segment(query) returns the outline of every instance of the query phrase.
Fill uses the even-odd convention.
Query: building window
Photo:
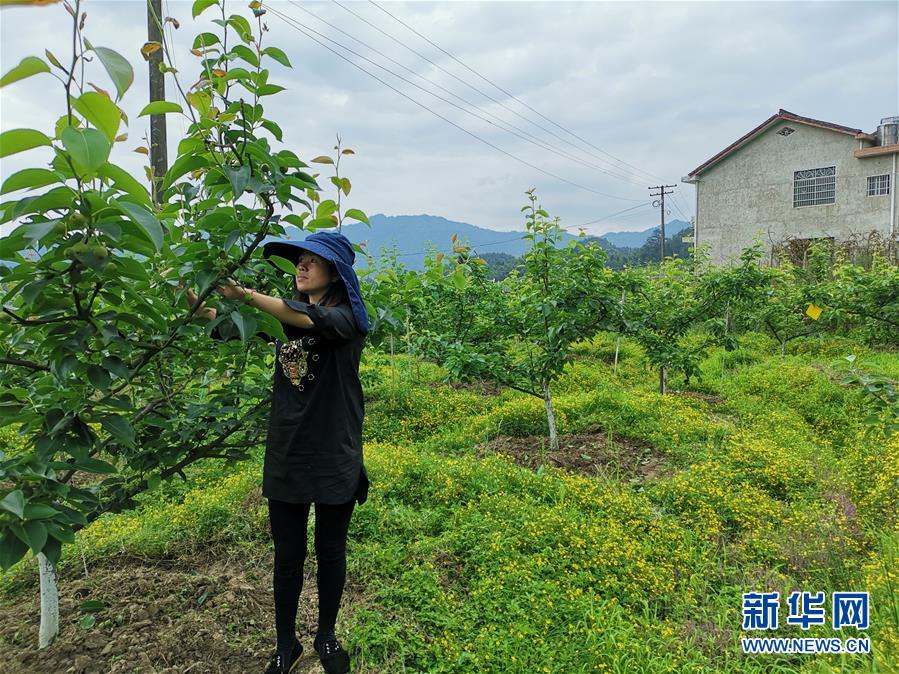
[[[872,196],[889,195],[891,187],[891,178],[890,174],[882,174],[884,175],[871,176],[867,177],[867,196]]]
[[[803,170],[794,172],[794,179],[793,184],[794,188],[793,207],[831,204],[835,202],[835,166]]]

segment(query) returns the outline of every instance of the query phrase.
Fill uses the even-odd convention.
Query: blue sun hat
[[[359,280],[352,266],[355,260],[355,253],[349,240],[343,234],[327,231],[311,233],[304,241],[271,241],[263,245],[263,255],[267,260],[272,254],[285,258],[296,264],[302,251],[306,251],[316,254],[332,263],[335,267],[346,288],[356,322],[362,333],[366,334],[370,328],[368,314],[361,296]]]

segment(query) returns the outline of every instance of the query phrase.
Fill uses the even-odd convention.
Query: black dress
[[[281,322],[289,342],[284,343],[264,333],[258,333],[261,338],[277,343],[271,405],[264,462],[262,493],[266,498],[295,503],[342,504],[354,499],[361,505],[367,498],[369,482],[362,451],[362,427],[364,412],[364,398],[359,375],[359,366],[365,335],[358,328],[350,305],[345,303],[332,308],[295,300],[283,300],[288,307],[309,317],[316,327],[307,329]],[[213,338],[224,339],[216,327],[212,334]]]

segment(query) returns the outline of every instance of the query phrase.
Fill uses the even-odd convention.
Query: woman
[[[362,348],[370,324],[352,265],[356,256],[348,239],[340,233],[316,232],[301,242],[270,242],[263,247],[264,258],[276,255],[291,260],[296,267],[294,300],[281,299],[239,287],[233,280],[217,290],[227,299],[242,299],[281,321],[289,342],[276,341],[276,360],[261,493],[267,498],[274,548],[273,582],[277,644],[265,674],[290,672],[304,651],[294,631],[303,578],[302,568],[307,551],[307,523],[311,503],[315,503],[315,546],[319,603],[319,627],[313,644],[327,674],[349,673],[349,656],[335,637],[336,618],[345,582],[347,533],[354,505],[366,501],[369,483],[362,456],[363,393],[358,374]],[[215,318],[216,309],[200,307],[207,317]],[[189,302],[196,303],[197,296],[188,289]],[[224,340],[217,327],[211,336]]]

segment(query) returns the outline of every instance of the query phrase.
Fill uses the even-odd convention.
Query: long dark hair
[[[342,279],[338,275],[338,280],[332,283],[318,303],[321,306],[331,307],[350,302],[347,291]],[[297,289],[294,281],[294,295],[293,299],[309,303],[309,295]],[[329,268],[329,276],[338,273],[335,266],[332,262],[327,261]]]

